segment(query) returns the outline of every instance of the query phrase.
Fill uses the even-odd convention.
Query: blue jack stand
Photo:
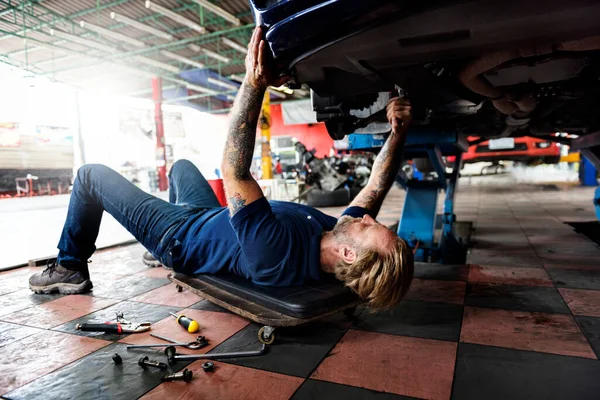
[[[580,137],[571,141],[571,149],[580,151],[582,158],[581,166],[583,167],[583,171],[580,170],[580,179],[583,186],[598,186],[597,171],[600,171],[600,132],[594,132]],[[600,188],[595,191],[594,202],[597,217],[600,221]]]
[[[597,171],[594,165],[584,156],[581,158],[579,174],[580,181],[582,186],[598,186]]]
[[[468,149],[468,143],[464,137],[454,132],[430,132],[410,131],[404,151],[404,159],[429,158],[438,178],[432,180],[407,180],[401,171],[396,180],[407,192],[397,234],[408,242],[411,247],[416,248],[415,261],[438,262],[445,264],[462,264],[466,262],[467,245],[455,229],[456,217],[454,213],[454,197],[460,170],[462,166],[462,154]],[[374,135],[353,134],[348,137],[349,150],[373,150],[381,147],[385,141],[382,136]],[[436,243],[437,199],[440,190],[445,190],[444,212],[441,216],[441,233],[439,243]],[[447,174],[443,156],[455,156],[452,172]]]

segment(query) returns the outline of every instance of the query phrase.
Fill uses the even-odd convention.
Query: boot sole
[[[161,262],[157,260],[153,260],[151,261],[144,258],[141,259],[146,266],[154,268],[162,266],[162,264]]]
[[[79,284],[61,283],[57,283],[45,286],[34,286],[30,285],[30,289],[37,294],[48,294],[56,292],[63,294],[77,294],[89,292],[93,288],[93,284],[90,280],[86,280]]]

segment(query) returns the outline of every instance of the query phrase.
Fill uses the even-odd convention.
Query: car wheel
[[[325,121],[325,125],[328,133],[330,137],[334,140],[340,140],[344,138],[348,134],[352,133],[354,130],[354,126],[350,120],[343,118],[336,118]]]

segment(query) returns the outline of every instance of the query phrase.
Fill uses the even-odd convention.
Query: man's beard
[[[356,242],[350,233],[349,229],[352,224],[357,222],[361,220],[360,218],[355,218],[347,215],[339,218],[337,224],[333,227],[332,233],[335,239],[338,243],[355,247]]]

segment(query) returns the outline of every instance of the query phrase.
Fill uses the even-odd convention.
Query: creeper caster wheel
[[[268,326],[263,326],[258,332],[258,337],[260,342],[266,345],[268,345],[272,344],[275,340],[275,336],[274,332],[275,328]]]

